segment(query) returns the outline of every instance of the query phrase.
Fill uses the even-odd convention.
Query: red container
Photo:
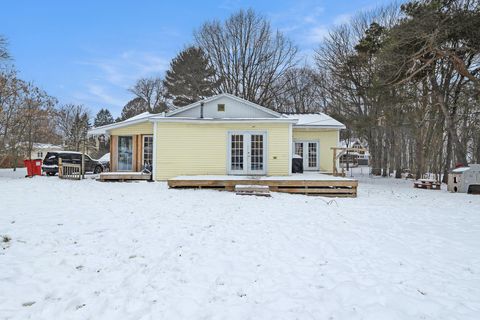
[[[24,164],[27,169],[27,176],[31,177],[35,175],[41,175],[42,173],[41,169],[42,167],[42,161],[41,159],[35,160],[30,160],[26,159],[25,161],[24,159]]]

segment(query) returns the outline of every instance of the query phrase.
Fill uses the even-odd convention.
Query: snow
[[[453,169],[452,172],[455,173],[462,173],[466,171],[470,170],[470,167],[458,167],[460,168]]]
[[[110,153],[107,153],[105,154],[97,160],[100,161],[98,162],[105,163],[110,161]]]
[[[340,128],[345,128],[345,125],[331,117],[323,113],[317,113],[313,114],[285,114],[284,116],[291,119],[299,119],[295,126],[306,126]]]
[[[480,311],[480,196],[414,189],[411,181],[360,176],[359,195],[357,199],[340,199],[273,193],[271,198],[238,196],[234,193],[209,190],[169,190],[164,182],[104,183],[90,179],[75,181],[43,176],[26,179],[24,170],[0,170],[0,239],[11,239],[0,244],[0,319],[383,319],[477,319]]]

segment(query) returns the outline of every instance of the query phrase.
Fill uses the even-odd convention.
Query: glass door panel
[[[232,134],[230,140],[230,147],[231,151],[230,158],[230,171],[234,173],[243,173],[244,169],[245,150],[244,145],[244,134]]]
[[[309,142],[308,145],[308,160],[307,167],[310,169],[316,169],[318,166],[317,159],[318,159],[317,155],[318,143],[314,142]]]
[[[251,173],[262,173],[264,170],[264,134],[250,134],[250,152],[249,157],[250,167]]]
[[[133,167],[133,144],[132,137],[130,136],[119,136],[118,139],[118,170],[121,171],[131,171]]]

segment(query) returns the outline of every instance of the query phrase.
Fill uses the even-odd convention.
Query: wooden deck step
[[[247,185],[241,184],[239,185],[235,185],[235,187],[234,191],[235,191],[237,195],[246,195],[263,196],[270,197],[270,190],[269,186],[265,185]]]
[[[103,181],[124,181],[145,180],[150,180],[151,178],[151,174],[147,173],[137,172],[104,172],[106,173],[101,173],[98,180]]]

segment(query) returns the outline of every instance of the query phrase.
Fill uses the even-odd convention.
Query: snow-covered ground
[[[271,198],[238,196],[233,193],[204,190],[168,190],[164,183],[103,183],[93,180],[67,181],[52,177],[23,178],[25,173],[0,170],[0,236],[8,242],[0,242],[0,319],[381,319],[480,319],[480,196],[412,189],[412,181],[378,178],[360,177],[359,197],[355,199],[334,199],[274,193]]]

